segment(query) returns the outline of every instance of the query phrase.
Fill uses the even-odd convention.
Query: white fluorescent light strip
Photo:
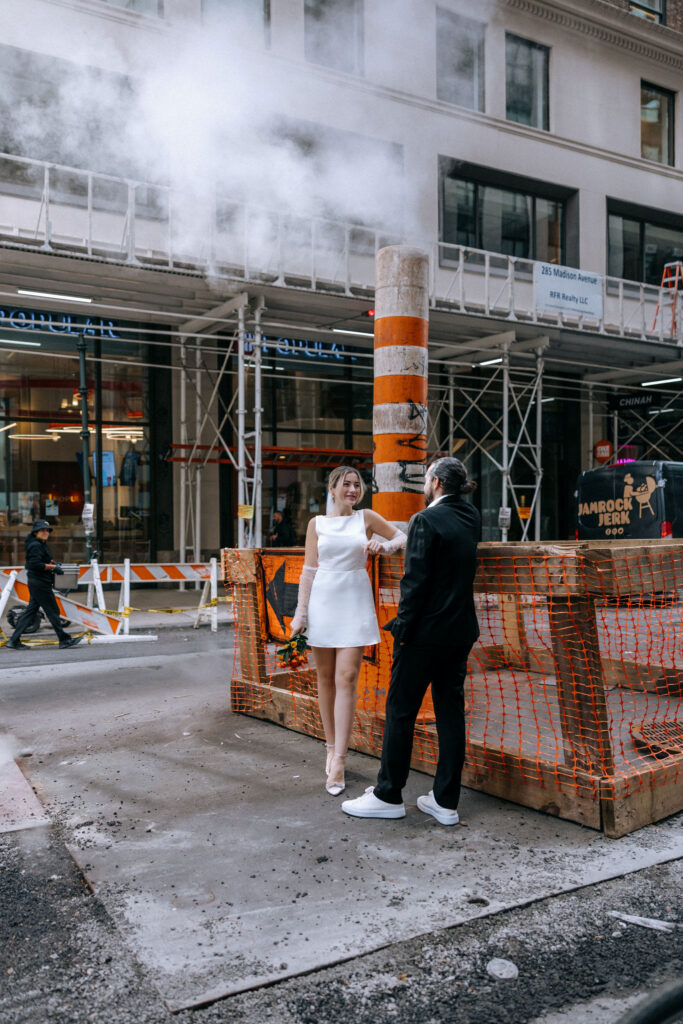
[[[27,296],[83,303],[88,304],[92,303],[92,298],[68,295],[31,290],[17,289],[17,294]]]
[[[12,422],[0,428],[0,432],[3,432],[17,426],[17,422]]]
[[[646,382],[641,382],[641,386],[646,387],[662,385],[673,383],[680,382],[683,378],[679,377],[675,377],[662,380],[654,380]]]
[[[367,338],[370,339],[374,337],[373,333],[356,331],[352,330],[339,329],[332,329],[332,333],[337,333]]]
[[[500,357],[484,361],[477,364],[479,366],[487,366],[502,363],[503,360],[501,356]]]
[[[55,434],[19,434],[9,435],[10,439],[27,440],[55,440]]]
[[[29,347],[42,347],[40,342],[20,340],[16,339],[0,339],[0,344],[15,345]]]

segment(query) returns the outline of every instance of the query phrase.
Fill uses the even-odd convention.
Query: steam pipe
[[[403,245],[387,246],[376,253],[375,325],[374,330],[373,459],[373,508],[389,521],[404,525],[424,504],[423,490],[427,442],[428,337],[429,259],[423,250]]]

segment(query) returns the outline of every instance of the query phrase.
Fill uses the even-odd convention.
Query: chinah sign
[[[603,278],[599,275],[553,264],[536,262],[534,267],[535,303],[537,312],[549,311],[567,313],[599,319],[603,317]]]

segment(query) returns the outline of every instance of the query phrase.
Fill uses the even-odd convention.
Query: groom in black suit
[[[343,811],[357,817],[399,818],[406,815],[401,793],[409,774],[415,721],[430,682],[439,744],[439,757],[432,792],[418,798],[418,807],[444,825],[456,824],[465,746],[464,687],[469,653],[479,634],[473,596],[477,543],[480,531],[480,513],[461,497],[476,488],[459,459],[444,457],[429,466],[423,488],[428,508],[412,517],[409,528],[398,613],[390,626],[395,641],[390,687],[387,700],[381,765],[376,786],[367,790],[363,796],[342,803]]]

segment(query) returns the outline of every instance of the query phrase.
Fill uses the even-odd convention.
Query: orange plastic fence
[[[468,738],[464,784],[594,827],[616,837],[683,808],[683,602],[683,544],[640,543],[612,545],[481,544],[475,596],[482,635],[470,655],[466,695]],[[304,552],[225,551],[225,578],[232,588],[236,618],[232,710],[263,717],[322,739],[313,662],[296,670],[283,670],[275,657],[294,611]],[[381,644],[365,651],[352,747],[379,755],[391,662],[391,636],[384,632]],[[380,626],[396,614],[403,558],[380,557],[368,561]],[[433,772],[439,751],[429,693],[419,716],[414,745],[414,767]]]

